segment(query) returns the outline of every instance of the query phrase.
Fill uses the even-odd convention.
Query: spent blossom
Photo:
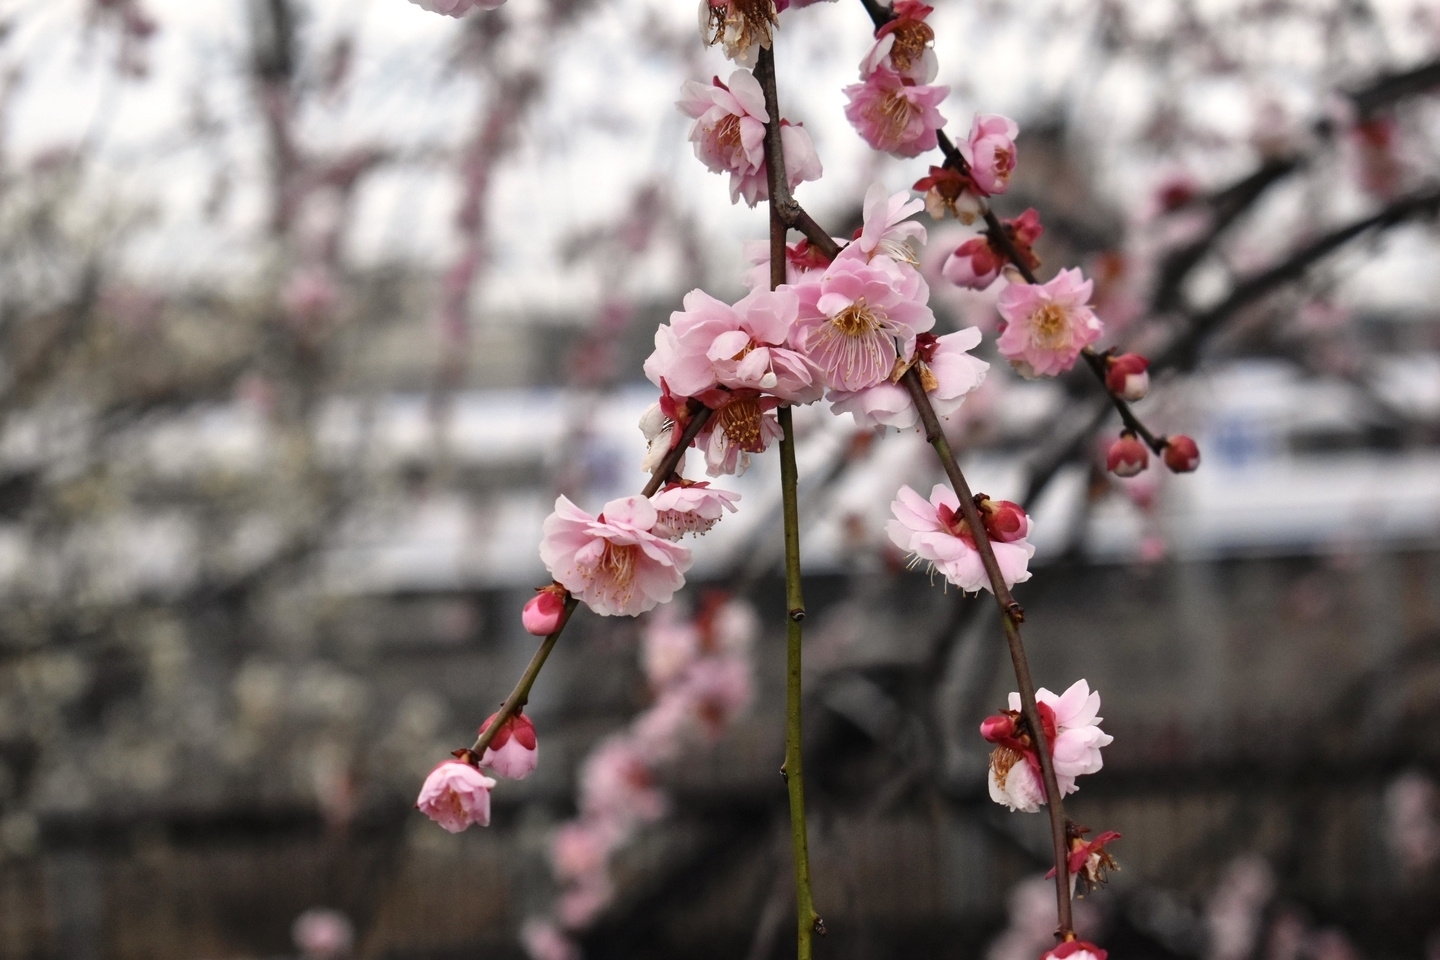
[[[699,11],[700,32],[706,45],[721,45],[727,58],[746,65],[752,65],[759,49],[770,48],[773,28],[778,22],[777,5],[770,0],[701,0]]]
[[[996,342],[998,349],[1025,378],[1056,375],[1071,368],[1082,349],[1100,338],[1104,326],[1088,305],[1094,282],[1084,279],[1080,269],[1062,270],[1045,284],[1011,283],[1000,295],[997,306],[1007,325]]]
[[[938,63],[932,47],[935,37],[934,30],[924,21],[934,8],[916,0],[900,0],[892,7],[895,17],[876,30],[876,41],[860,66],[860,76],[866,77],[882,66],[917,84],[931,83],[938,71]]]
[[[909,486],[901,486],[891,507],[895,518],[887,523],[886,530],[894,544],[920,561],[926,561],[949,582],[968,592],[993,589],[976,546],[974,537],[962,514],[957,496],[948,485],[936,484],[928,502]],[[982,518],[1006,588],[1029,579],[1028,562],[1036,549],[1026,540],[1032,523],[1020,510],[1023,528],[1016,522],[1015,507],[1007,502],[983,501],[981,507]]]
[[[967,175],[948,167],[931,165],[927,176],[916,182],[912,189],[923,193],[926,211],[936,220],[942,220],[947,213],[964,224],[969,225],[982,215],[983,210],[973,188],[973,183]]]
[[[983,235],[971,239],[960,245],[947,259],[942,269],[942,276],[958,286],[979,290],[987,289],[997,278],[1008,261],[1006,256],[997,249],[990,236]],[[1036,269],[1040,262],[1033,252],[1032,245],[1044,231],[1037,212],[1031,207],[1018,217],[1001,221],[1002,227],[1025,266],[1032,270]]]
[[[969,165],[971,177],[976,187],[984,194],[991,195],[1007,192],[1016,161],[1014,138],[1018,135],[1018,124],[1002,115],[976,114],[966,142],[959,146],[960,152]]]
[[[689,551],[652,531],[659,517],[654,505],[644,497],[635,496],[608,501],[598,518],[591,516],[562,495],[556,501],[555,511],[544,521],[540,555],[552,577],[597,613],[604,616],[635,615],[669,600],[684,583],[684,573],[693,562]]]
[[[517,712],[500,725],[480,761],[481,766],[491,769],[502,778],[522,780],[534,770],[538,762],[538,742],[533,722],[522,713]],[[496,720],[498,713],[488,717],[480,729],[482,733]]]
[[[919,273],[886,257],[877,257],[867,263],[858,258],[838,258],[818,281],[795,287],[800,299],[799,319],[792,331],[791,344],[803,350],[822,373],[827,387],[851,393],[884,382],[893,372],[897,359],[908,361],[913,355],[916,336],[934,326],[934,315],[926,303],[930,291]]]
[[[976,328],[967,328],[938,338],[928,333],[918,334],[913,364],[938,416],[945,420],[959,410],[966,397],[983,383],[989,364],[968,353],[981,343],[981,332]],[[918,425],[919,417],[909,393],[898,381],[908,367],[898,363],[893,374],[884,382],[857,392],[831,391],[829,395],[834,413],[850,413],[859,428],[894,427],[898,429],[909,429]]]
[[[427,777],[416,802],[416,807],[451,833],[461,832],[473,823],[488,827],[490,820],[490,791],[497,783],[469,764],[458,760],[446,760],[435,767]]]
[[[657,520],[652,532],[671,540],[677,540],[687,533],[699,535],[706,533],[721,519],[724,511],[736,512],[735,504],[740,498],[739,494],[711,487],[704,481],[687,481],[682,479],[668,484],[650,498],[657,512]]]
[[[1083,834],[1088,833],[1088,829],[1071,824],[1068,831],[1070,852],[1067,861],[1067,869],[1070,876],[1073,894],[1077,881],[1084,884],[1085,893],[1106,882],[1109,871],[1119,869],[1113,857],[1106,849],[1108,844],[1121,838],[1121,834],[1114,831],[1105,831],[1089,842],[1084,839]],[[1052,867],[1046,878],[1053,878],[1056,870]]]
[[[880,64],[859,83],[847,87],[843,90],[849,101],[844,113],[860,135],[872,148],[902,158],[914,157],[938,147],[937,132],[946,122],[937,107],[948,95],[949,87],[940,85],[918,84]]]
[[[693,143],[696,156],[713,172],[730,174],[731,198],[733,203],[743,196],[749,207],[768,199],[768,184],[764,154],[765,125],[769,120],[760,84],[748,70],[736,70],[725,84],[717,76],[708,84],[689,80],[682,88],[682,99],[676,103],[682,112],[695,119],[689,138]],[[823,171],[809,135],[802,126],[782,121],[782,147],[789,184],[792,189],[803,181],[818,179]]]

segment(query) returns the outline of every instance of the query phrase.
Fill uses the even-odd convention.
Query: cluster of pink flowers
[[[490,820],[490,792],[497,782],[482,772],[483,767],[506,779],[525,779],[538,764],[538,743],[533,723],[519,711],[500,725],[478,762],[470,751],[457,751],[457,759],[444,761],[432,770],[422,787],[416,807],[451,833],[461,832],[472,824],[488,827]],[[483,733],[496,719],[499,713],[490,716],[479,728]]]
[[[570,933],[588,926],[614,897],[609,862],[613,853],[629,843],[639,828],[662,817],[668,808],[655,771],[693,745],[718,739],[749,704],[753,691],[749,653],[758,624],[753,610],[744,602],[715,591],[705,596],[695,617],[681,617],[670,606],[657,611],[645,626],[641,660],[653,695],[651,706],[634,718],[627,729],[602,741],[581,766],[577,818],[561,826],[552,837],[550,851],[552,870],[562,890],[553,919],[534,918],[527,924],[526,942],[534,941],[532,956],[573,956]]]
[[[1099,772],[1103,765],[1100,749],[1114,740],[1099,728],[1100,698],[1083,679],[1077,681],[1060,696],[1042,687],[1036,693],[1037,705],[1061,796],[1076,792],[1078,776]],[[1038,753],[1021,714],[1020,694],[1012,692],[1009,697],[1009,710],[986,719],[981,726],[982,737],[996,745],[991,757],[988,789],[993,800],[1014,810],[1034,812],[1047,801]]]
[[[729,173],[732,203],[743,198],[750,207],[769,199],[764,149],[765,124],[770,122],[761,87],[749,70],[734,71],[726,84],[716,76],[710,84],[691,81],[683,85],[679,109],[694,120],[689,138],[694,144],[695,155],[714,173]],[[822,167],[809,135],[801,125],[781,119],[782,151],[790,189],[802,182],[820,179]]]
[[[845,114],[857,131],[872,148],[903,158],[913,157],[938,147],[937,131],[947,122],[937,108],[949,93],[949,87],[931,84],[938,68],[932,46],[935,34],[925,21],[933,8],[914,0],[901,0],[893,6],[896,17],[877,30],[875,43],[860,65],[860,82],[843,89],[849,101]]]

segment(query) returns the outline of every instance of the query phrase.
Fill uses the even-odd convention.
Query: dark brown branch
[[[972,534],[998,605],[1022,705],[1022,713],[1031,734],[1039,759],[1046,796],[1056,874],[1057,909],[1059,921],[1058,937],[1064,938],[1074,933],[1068,866],[1068,843],[1064,810],[1053,762],[1036,702],[1035,689],[1019,628],[1024,614],[1007,587],[971,490],[954,456],[914,366],[901,377],[919,414],[927,440],[935,450],[956,493],[962,514]]]

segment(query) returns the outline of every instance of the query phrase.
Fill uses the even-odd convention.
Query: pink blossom
[[[1042,954],[1040,960],[1106,960],[1108,952],[1087,941],[1075,940],[1059,944]]]
[[[658,518],[656,509],[646,498],[635,496],[610,501],[596,519],[562,496],[557,499],[555,510],[544,522],[540,556],[554,579],[602,616],[635,615],[669,600],[684,583],[684,573],[692,563],[690,551],[651,532]]]
[[[730,173],[732,203],[743,197],[750,207],[768,199],[768,184],[764,153],[765,125],[769,119],[760,85],[748,70],[736,70],[725,84],[715,77],[709,85],[689,80],[682,88],[682,99],[676,103],[683,113],[695,119],[690,134],[696,156],[714,173]],[[822,174],[821,164],[808,134],[801,125],[782,121],[781,140],[788,182],[792,189],[803,181],[818,179]]]
[[[316,907],[305,910],[292,925],[292,938],[305,960],[329,960],[349,955],[354,939],[353,925],[344,914],[332,909]]]
[[[1046,733],[1062,798],[1077,791],[1077,776],[1097,773],[1103,766],[1101,748],[1110,744],[1114,739],[1098,728],[1103,719],[1098,716],[1101,701],[1098,692],[1091,692],[1087,682],[1083,678],[1072,684],[1063,694],[1057,695],[1043,687],[1036,691],[1036,699],[1047,728]],[[1008,705],[1013,712],[1022,709],[1019,693],[1011,692]],[[1047,707],[1053,716],[1054,730],[1050,729],[1052,717],[1044,716]]]
[[[890,195],[882,183],[874,183],[868,188],[863,205],[863,225],[855,240],[841,251],[840,258],[859,257],[867,261],[878,255],[884,255],[896,261],[913,265],[917,263],[916,254],[907,241],[913,237],[923,246],[927,235],[924,226],[907,218],[924,208],[924,200],[910,198],[908,191]]]
[[[312,323],[325,319],[334,312],[339,303],[340,293],[328,269],[321,267],[313,267],[299,270],[291,276],[281,293],[281,303],[291,320]]]
[[[903,78],[918,84],[931,83],[939,67],[932,46],[935,36],[932,28],[924,20],[934,9],[916,0],[901,0],[892,7],[896,17],[883,25],[876,31],[876,42],[860,65],[862,79],[881,67],[892,70]]]
[[[472,9],[492,10],[502,6],[505,0],[409,0],[423,9],[433,12],[456,18],[462,17]]]
[[[1018,133],[1018,126],[1011,120],[1000,115],[976,114],[968,139],[959,148],[970,167],[972,180],[980,191],[988,195],[1001,194],[1007,191],[1016,160],[1016,151],[1014,140]]]
[[[595,919],[614,899],[614,889],[608,874],[596,873],[583,877],[579,882],[568,887],[561,896],[556,908],[556,913],[563,926],[572,930],[584,928],[592,924]]]
[[[1164,450],[1163,458],[1166,465],[1172,472],[1181,473],[1192,472],[1198,468],[1200,461],[1200,454],[1196,442],[1188,436],[1182,434],[1169,437]]]
[[[993,589],[971,534],[960,511],[958,498],[948,486],[937,483],[928,502],[909,486],[902,486],[891,506],[896,519],[888,521],[886,529],[891,539],[899,548],[923,561],[927,561],[951,583],[968,592]],[[991,545],[1007,588],[1029,579],[1028,562],[1035,549],[1027,540],[1030,524],[1027,516],[1025,536],[1006,542],[992,535]]]
[[[988,779],[988,789],[992,800],[1014,811],[1035,813],[1045,802],[1045,794],[1040,772],[1035,765],[1018,757],[1010,760],[1010,765],[996,764],[992,758]]]
[[[791,344],[802,347],[811,361],[821,370],[826,385],[834,390],[853,392],[884,382],[892,373],[897,359],[909,360],[913,355],[916,335],[932,328],[935,317],[926,303],[930,291],[918,272],[883,256],[866,263],[857,258],[838,258],[818,281],[794,288],[800,297],[799,317],[791,335]]]
[[[518,712],[506,720],[495,734],[480,761],[482,766],[492,770],[501,777],[518,780],[523,779],[534,770],[538,762],[538,742],[533,723],[529,718]],[[498,713],[490,715],[480,729],[483,733],[494,721]]]
[[[708,476],[741,475],[748,469],[751,454],[763,452],[782,434],[774,409],[781,403],[777,398],[763,396],[756,390],[727,391],[716,389],[702,394],[700,399],[715,411],[697,436],[696,443],[704,452]]]
[[[734,390],[758,390],[792,403],[807,403],[819,398],[823,386],[813,364],[802,354],[786,345],[797,316],[800,301],[792,290],[755,290],[732,307],[696,289],[685,296],[683,310],[672,313],[669,325],[657,327],[654,350],[643,367],[650,380],[685,396],[696,397],[718,385]]]
[[[995,248],[990,236],[986,234],[967,241],[957,248],[945,263],[942,272],[944,277],[959,286],[979,290],[989,288],[1007,262],[1007,256]],[[1023,265],[1034,271],[1040,263],[1031,246],[1043,232],[1037,212],[1032,207],[1016,218],[1000,221]]]
[[[1071,368],[1082,349],[1099,338],[1104,326],[1087,305],[1094,285],[1077,268],[1062,271],[1046,284],[1011,283],[1000,295],[997,306],[1007,325],[996,342],[998,349],[1025,378],[1056,375]]]
[[[936,107],[948,96],[949,88],[945,86],[918,84],[908,81],[890,68],[880,65],[861,82],[843,89],[849,101],[844,113],[861,136],[872,148],[903,158],[913,157],[937,147],[937,130],[947,122]]]
[[[547,636],[559,628],[564,609],[564,589],[555,584],[546,587],[538,588],[535,596],[526,603],[522,611],[522,624],[528,633],[538,636]]]
[[[553,923],[538,919],[531,919],[526,921],[521,930],[520,938],[525,949],[531,960],[582,960],[578,946],[556,927]]]
[[[1127,402],[1135,402],[1147,396],[1150,383],[1148,372],[1148,360],[1139,354],[1128,353],[1108,359],[1105,382],[1109,391]]]
[[[1148,467],[1149,457],[1147,448],[1131,434],[1126,433],[1110,445],[1106,458],[1106,469],[1120,477],[1135,477]]]
[[[664,814],[666,807],[664,795],[654,786],[654,778],[649,765],[634,744],[621,737],[613,737],[603,742],[586,760],[580,770],[579,805],[583,814],[623,825],[656,820]]]
[[[575,880],[587,875],[603,871],[609,854],[619,839],[617,833],[603,822],[595,820],[579,820],[566,823],[559,828],[551,839],[550,854],[552,869],[556,877],[562,880]]]
[[[490,820],[490,791],[497,783],[469,764],[456,760],[447,760],[435,767],[428,776],[417,799],[416,807],[451,833],[461,832],[473,823],[488,827]]]
[[[915,362],[922,383],[938,416],[946,420],[959,409],[967,396],[981,385],[988,370],[989,364],[969,354],[981,341],[980,331],[972,327],[937,338],[927,333],[918,335]],[[893,427],[907,430],[918,424],[918,414],[906,388],[890,379],[875,386],[856,392],[830,391],[833,413],[850,413],[859,428]]]
[[[700,653],[699,631],[691,620],[681,618],[671,605],[656,611],[647,621],[642,640],[642,661],[647,678],[653,689],[659,689],[669,685],[684,672]]]
[[[786,284],[793,286],[819,277],[831,261],[805,238],[797,242],[786,244]],[[743,242],[742,253],[746,260],[754,266],[743,275],[742,279],[746,286],[753,290],[768,290],[771,284],[770,267],[770,245],[768,239]],[[844,240],[836,240],[837,245],[843,246]]]
[[[679,540],[685,533],[704,534],[720,520],[724,511],[737,512],[734,503],[740,499],[740,494],[709,487],[707,482],[682,481],[669,483],[650,498],[657,512],[657,521],[652,532],[671,540]]]
[[[712,738],[718,737],[737,715],[749,705],[753,695],[753,687],[748,663],[739,657],[706,657],[695,662],[685,675],[683,686],[684,694],[690,702],[692,715],[704,734]]]

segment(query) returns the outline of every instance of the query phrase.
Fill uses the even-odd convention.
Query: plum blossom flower
[[[876,41],[860,65],[860,75],[865,78],[879,68],[884,67],[917,84],[928,84],[934,79],[938,70],[938,63],[932,47],[935,37],[934,31],[924,20],[934,9],[916,0],[900,0],[892,6],[896,17],[883,25],[876,31]]]
[[[635,496],[609,501],[598,518],[593,517],[562,496],[557,499],[555,510],[544,522],[540,556],[554,579],[602,616],[635,615],[669,600],[684,583],[684,573],[693,562],[688,550],[652,532],[658,518],[656,509],[646,498]]]
[[[895,545],[922,561],[927,561],[951,583],[966,591],[993,590],[971,532],[961,513],[958,498],[948,486],[937,483],[928,502],[909,486],[902,486],[891,506],[895,518],[887,523],[886,530]],[[993,507],[985,520],[993,551],[1007,588],[1029,579],[1028,560],[1036,551],[1027,539],[1031,524],[1027,516],[1023,531],[992,528],[991,517],[1001,515]]]
[[[646,676],[652,688],[661,689],[675,681],[701,653],[701,640],[698,628],[692,620],[680,617],[672,606],[668,605],[656,611],[647,622],[642,641],[642,662]]]
[[[984,211],[974,191],[974,186],[970,178],[957,170],[948,167],[931,165],[928,175],[915,183],[911,189],[924,193],[925,209],[935,220],[942,220],[947,213],[964,224],[971,225]]]
[[[496,9],[504,4],[505,0],[409,0],[413,3],[428,11],[456,18],[462,17],[472,9],[491,10]]]
[[[899,262],[913,265],[917,263],[915,252],[908,242],[913,237],[922,245],[926,242],[927,233],[923,225],[907,218],[922,209],[925,203],[919,199],[911,199],[906,191],[891,195],[882,183],[874,183],[868,188],[863,205],[863,223],[853,242],[844,248],[838,258],[861,258],[868,262],[879,254]]]
[[[1148,467],[1149,459],[1148,450],[1135,436],[1127,431],[1108,448],[1106,459],[1106,469],[1120,477],[1135,477]]]
[[[518,780],[525,778],[534,770],[538,762],[538,742],[532,720],[518,712],[506,720],[498,729],[480,760],[481,766],[489,768],[501,777]],[[480,729],[483,733],[494,721],[498,713],[490,715]]]
[[[810,243],[808,239],[802,239],[796,242],[788,243],[786,249],[786,277],[785,284],[793,286],[819,277],[831,261],[820,249]],[[752,290],[769,289],[771,284],[770,267],[770,244],[768,240],[753,240],[742,243],[742,254],[753,267],[742,276],[742,281]],[[844,241],[836,239],[836,243],[843,246]]]
[[[635,745],[625,738],[617,736],[604,741],[585,761],[580,772],[579,803],[582,814],[608,821],[622,828],[660,818],[666,811],[665,798],[655,785],[651,768]]]
[[[1163,458],[1166,465],[1172,472],[1181,473],[1192,472],[1198,468],[1200,461],[1200,454],[1196,442],[1188,436],[1182,434],[1169,437],[1164,448]]]
[[[486,776],[473,766],[458,760],[447,760],[436,766],[427,777],[417,800],[416,807],[451,833],[461,832],[473,823],[488,827],[490,820],[490,790],[496,785],[496,781]]]
[[[354,942],[354,928],[350,920],[342,912],[321,907],[312,907],[299,915],[292,926],[292,940],[299,949],[304,960],[332,960],[349,955]]]
[[[730,173],[732,203],[743,197],[750,207],[769,198],[764,152],[765,124],[769,121],[760,84],[748,70],[736,70],[724,84],[717,77],[709,84],[689,80],[682,88],[682,99],[676,103],[681,111],[695,120],[690,133],[696,156],[714,173]],[[789,184],[792,189],[803,181],[819,179],[822,171],[818,156],[803,126],[782,121],[782,148]]]
[[[937,108],[949,93],[948,86],[913,83],[886,66],[879,65],[860,82],[843,90],[849,100],[845,114],[862,138],[873,148],[901,158],[913,157],[936,148],[938,142],[936,132],[946,121]]]
[[[1045,284],[1011,283],[1000,295],[997,306],[1007,324],[997,341],[997,348],[1025,378],[1052,376],[1070,369],[1082,349],[1099,338],[1104,326],[1087,305],[1094,285],[1077,268],[1062,271]]]
[[[726,57],[738,63],[753,66],[759,48],[769,48],[771,44],[772,28],[778,24],[778,12],[784,5],[767,0],[721,0],[713,3],[709,0],[701,0],[699,11],[700,32],[706,45],[721,44]]]
[[[791,333],[791,344],[802,349],[823,374],[825,384],[833,390],[853,392],[884,382],[893,371],[897,359],[909,360],[913,355],[916,336],[934,326],[934,315],[926,303],[930,291],[918,272],[883,256],[866,263],[858,258],[838,258],[818,281],[795,288],[800,298],[799,318]]]
[[[522,613],[522,624],[527,632],[537,636],[547,636],[557,630],[563,615],[566,592],[560,585],[553,583],[549,586],[537,588],[536,595],[525,604]]]
[[[938,338],[926,332],[917,336],[914,364],[937,415],[946,420],[959,409],[966,397],[984,382],[989,365],[968,353],[980,344],[981,334],[977,328],[968,328]],[[898,429],[910,429],[918,424],[919,417],[908,390],[897,382],[899,377],[892,374],[890,380],[858,392],[830,391],[833,413],[850,413],[859,428],[894,427]],[[896,370],[903,376],[906,366],[897,364]]]
[[[1001,194],[1007,191],[1016,161],[1014,138],[1018,135],[1018,125],[1002,115],[976,114],[966,142],[958,147],[969,166],[973,182],[980,191],[988,195]]]
[[[989,288],[1008,261],[1005,255],[998,250],[987,234],[967,241],[957,248],[946,261],[942,269],[942,276],[958,286],[979,290]],[[1040,262],[1033,252],[1032,245],[1044,231],[1037,213],[1032,207],[1016,218],[1000,221],[1023,265],[1032,270],[1036,269]]]
[[[742,475],[749,466],[751,454],[763,452],[783,434],[774,411],[781,401],[773,396],[763,396],[756,390],[729,391],[714,389],[702,393],[699,398],[715,411],[696,437],[696,443],[704,452],[708,475],[715,477],[726,475]]]
[[[553,923],[536,917],[526,921],[521,930],[520,939],[531,960],[580,960],[581,954],[578,946]]]
[[[1114,858],[1105,848],[1108,844],[1121,838],[1121,834],[1114,831],[1103,832],[1093,840],[1087,842],[1083,837],[1089,828],[1077,828],[1072,823],[1068,831],[1070,852],[1067,861],[1067,869],[1070,876],[1073,896],[1077,881],[1082,882],[1088,892],[1106,881],[1109,871],[1119,869]],[[1047,874],[1047,879],[1055,877],[1054,867]]]
[[[698,289],[686,294],[683,310],[672,313],[670,323],[656,328],[655,349],[643,366],[650,381],[687,396],[697,397],[718,385],[734,390],[762,391],[789,403],[806,403],[818,399],[824,387],[817,370],[806,356],[786,345],[799,310],[799,298],[792,290],[755,290],[731,307]]]
[[[1040,960],[1107,960],[1108,952],[1087,941],[1075,940],[1059,944],[1042,954]]]
[[[724,511],[737,512],[734,503],[740,499],[740,494],[709,487],[705,481],[694,482],[681,480],[668,484],[650,498],[657,512],[657,520],[652,532],[669,540],[679,540],[685,533],[704,534],[720,520]]]
[[[1045,729],[1045,739],[1051,755],[1061,797],[1077,791],[1076,777],[1097,772],[1104,766],[1100,750],[1114,739],[1099,729],[1100,694],[1090,692],[1087,681],[1077,681],[1060,696],[1042,687],[1036,694],[1037,709]],[[1025,728],[1019,694],[1012,692],[1009,697],[1009,711],[986,719],[981,728],[982,736],[998,745],[992,753],[989,780],[992,799],[1015,810],[1034,812],[1046,800],[1040,777],[1040,766],[1033,739]]]

